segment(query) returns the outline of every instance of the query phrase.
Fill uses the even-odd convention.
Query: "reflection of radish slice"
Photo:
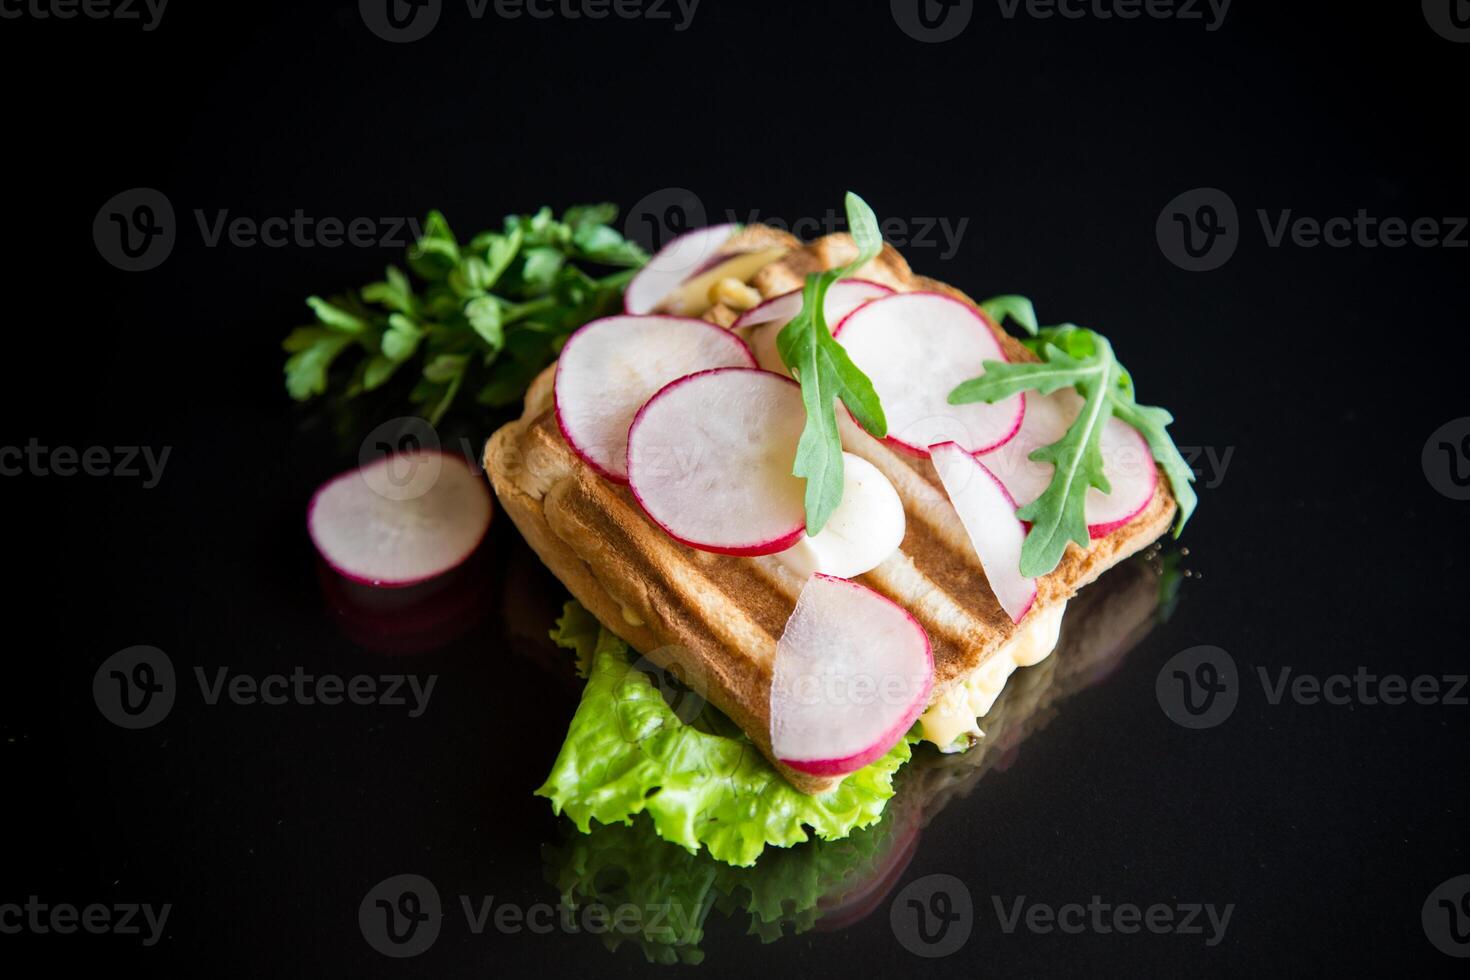
[[[657,391],[672,380],[712,367],[754,367],[754,359],[741,339],[713,323],[680,317],[619,315],[593,321],[572,334],[559,357],[554,385],[557,422],[570,447],[589,465],[603,475],[620,482],[627,481],[626,450],[628,429],[639,408]]]
[[[1146,440],[1137,430],[1116,418],[1109,418],[1103,429],[1100,447],[1111,492],[1106,494],[1094,487],[1087,491],[1085,511],[1091,538],[1103,537],[1130,521],[1148,505],[1156,490],[1158,472]],[[1031,461],[1028,457],[1035,449],[1061,440],[1081,409],[1084,400],[1074,389],[1063,389],[1045,397],[1033,392],[1028,395],[1026,416],[1016,437],[1001,448],[983,455],[982,462],[998,477],[1021,507],[1035,500],[1050,483],[1054,469],[1051,464]]]
[[[659,250],[628,284],[624,296],[626,312],[633,314],[649,313],[655,310],[664,298],[711,261],[724,243],[740,229],[739,224],[723,224],[698,229],[676,237]]]
[[[808,580],[777,644],[770,699],[771,743],[776,758],[797,771],[827,776],[848,774],[880,758],[903,736],[927,704],[935,680],[932,653],[927,633],[904,609],[882,595],[855,582],[818,574]]]
[[[1025,409],[1025,395],[1017,394],[994,404],[949,405],[948,394],[960,383],[984,374],[983,361],[1007,361],[1002,347],[982,316],[968,305],[937,293],[907,293],[876,299],[860,307],[838,325],[835,335],[857,365],[874,383],[888,422],[888,441],[897,448],[920,457],[928,456],[928,446],[951,441],[972,452],[989,451],[1012,438],[1021,424]]]
[[[638,413],[628,434],[627,464],[631,490],[647,514],[674,538],[696,549],[735,555],[762,555],[782,551],[796,542],[804,531],[804,481],[791,473],[805,418],[799,387],[789,379],[753,368],[719,368],[678,379],[660,390]]]
[[[777,296],[763,302],[740,316],[732,325],[731,330],[751,329],[748,335],[753,350],[762,368],[780,373],[789,373],[777,350],[776,339],[781,329],[800,312],[804,290],[798,289]],[[831,330],[855,309],[870,300],[892,294],[893,290],[885,285],[861,279],[843,279],[829,287],[824,306],[826,323]]]
[[[1016,514],[1017,505],[999,479],[980,462],[955,443],[945,443],[931,447],[931,459],[977,554],[988,581],[1002,608],[1017,624],[1024,618],[1034,602],[1037,592],[1034,580],[1020,575],[1020,560],[1026,529]]]
[[[323,485],[315,494],[308,508],[308,531],[323,559],[342,576],[364,584],[387,587],[403,587],[423,582],[459,566],[476,550],[490,524],[492,503],[486,481],[473,472],[462,456],[425,450],[386,456],[357,470],[347,471]]]

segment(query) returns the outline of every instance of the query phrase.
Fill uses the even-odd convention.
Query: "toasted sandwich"
[[[812,796],[832,792],[845,777],[789,766],[772,748],[771,692],[779,645],[808,578],[774,555],[742,556],[703,550],[678,541],[655,521],[626,484],[614,482],[568,443],[554,403],[555,363],[529,387],[521,417],[498,430],[485,446],[484,465],[505,511],[544,563],[601,625],[658,666],[697,680],[700,692],[744,733],[791,786]],[[932,459],[916,457],[842,419],[842,450],[870,463],[893,487],[902,503],[904,532],[895,552],[853,580],[896,604],[921,626],[932,651],[932,690],[917,729],[946,751],[967,745],[1012,669],[1037,662],[1054,648],[1066,602],[1108,569],[1153,543],[1174,523],[1178,504],[1170,480],[1158,479],[1143,509],[1081,547],[1073,540],[1053,570],[1035,579],[1035,598],[1019,622],[1004,607]],[[774,344],[761,326],[741,327],[741,313],[760,302],[791,294],[813,275],[852,264],[860,247],[849,234],[833,234],[804,246],[776,230],[753,225],[727,241],[724,254],[749,256],[738,275],[697,274],[684,282],[664,307],[737,332],[762,354],[762,367],[782,368],[767,361]],[[886,246],[851,274],[897,293],[940,294],[980,313],[980,305],[954,286],[915,274],[897,250]],[[986,316],[985,320],[1010,363],[1037,361],[1037,355]]]

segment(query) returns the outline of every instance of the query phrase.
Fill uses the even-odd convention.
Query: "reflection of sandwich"
[[[765,855],[753,868],[732,868],[706,856],[667,846],[644,816],[629,825],[598,826],[589,834],[571,833],[561,845],[546,847],[547,874],[567,906],[633,907],[640,915],[628,917],[630,928],[604,935],[610,948],[634,941],[652,962],[699,962],[705,922],[711,909],[749,914],[750,932],[770,941],[788,932],[843,929],[882,907],[919,847],[923,828],[953,800],[967,796],[986,773],[1010,768],[1021,742],[1053,720],[1063,700],[1106,677],[1151,627],[1162,594],[1159,564],[1139,558],[1111,571],[1069,607],[1054,656],[1016,673],[979,724],[984,732],[967,753],[944,754],[924,748],[898,776],[898,793],[879,822],[840,841],[815,841]]]
[[[802,538],[800,481],[796,481],[796,529],[782,549],[747,547],[738,528],[721,525],[700,538],[681,525],[725,517],[698,513],[714,500],[743,516],[754,505],[740,494],[721,495],[730,474],[697,443],[676,488],[640,486],[639,431],[708,430],[701,416],[726,412],[765,420],[766,405],[797,398],[790,380],[736,366],[684,375],[642,399],[632,431],[624,418],[617,439],[589,439],[631,408],[612,376],[648,383],[636,358],[605,337],[690,332],[684,340],[719,357],[751,357],[708,334],[712,325],[733,330],[776,372],[789,353],[773,337],[802,307],[802,279],[860,258],[854,237],[832,234],[804,248],[770,230],[748,228],[726,239],[732,263],[707,255],[665,304],[705,317],[704,331],[665,322],[585,326],[527,393],[523,417],[499,430],[486,446],[485,465],[503,506],[537,554],[608,634],[597,640],[591,622],[573,617],[562,625],[563,640],[579,647],[590,680],[561,755],[543,793],[584,828],[649,812],[661,836],[735,864],[751,864],[767,844],[786,846],[816,835],[832,840],[877,820],[913,741],[926,737],[948,751],[966,748],[983,737],[975,718],[988,713],[1012,670],[1042,661],[1055,644],[1065,606],[1078,590],[1161,535],[1176,515],[1176,494],[1145,456],[1137,505],[1094,522],[1090,496],[1082,547],[1062,540],[1053,571],[1025,578],[993,557],[1026,536],[1014,499],[1036,465],[1022,456],[1012,472],[978,479],[980,490],[1003,503],[999,522],[981,521],[939,458],[965,441],[944,427],[1000,415],[951,416],[917,442],[908,433],[935,420],[925,416],[879,440],[838,411],[846,481],[842,506],[872,503],[854,490],[862,478],[887,487],[898,515],[894,543],[874,561],[832,572],[832,529]],[[866,661],[843,659],[873,636],[898,645],[919,634],[925,677],[893,665],[900,704],[864,712],[846,702],[826,715],[782,708],[798,699],[778,679],[778,665],[795,662],[793,634],[811,635],[847,629],[840,641],[806,652],[804,681],[849,681],[869,669]],[[890,246],[851,271],[864,294],[843,324],[897,309],[892,301],[917,295],[922,316],[971,321],[998,358],[1016,364],[1038,359],[956,289],[916,275]],[[682,713],[653,702],[610,649],[616,637],[713,706],[720,721],[702,730]],[[1019,408],[998,441],[1045,438],[1048,412],[1080,411],[1072,390],[1041,389],[1024,412],[1040,428],[1028,430]],[[792,459],[767,450],[765,428],[799,431],[784,420],[750,432],[754,467],[774,454],[785,479]],[[574,347],[582,365],[591,357],[617,362],[590,391],[586,366],[570,372]],[[655,409],[698,380],[716,403],[691,396],[654,422]],[[762,299],[784,312],[754,326],[738,309]],[[777,745],[828,737],[840,745],[803,755]],[[998,458],[966,445],[953,465]],[[893,422],[909,407],[885,395],[885,411]],[[854,517],[848,539],[879,534]],[[856,582],[856,590],[819,588],[836,576]],[[665,353],[676,363],[688,350],[671,341]],[[761,388],[761,403],[739,401],[750,388]],[[740,265],[736,278],[716,274],[726,266]],[[813,527],[809,485],[805,526]]]

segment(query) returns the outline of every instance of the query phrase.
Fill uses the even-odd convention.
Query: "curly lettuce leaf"
[[[592,646],[587,686],[548,779],[535,793],[550,799],[556,813],[565,813],[583,833],[590,832],[592,822],[629,824],[637,813],[648,813],[659,836],[694,853],[704,846],[717,861],[738,866],[751,866],[767,846],[788,847],[815,836],[833,841],[878,821],[893,790],[893,773],[910,758],[911,740],[905,737],[882,759],[851,775],[830,792],[810,797],[787,784],[744,734],[716,734],[680,720],[650,677],[632,666],[628,645],[607,630],[599,630]],[[580,653],[587,647],[590,630],[585,612],[571,602],[552,639]]]

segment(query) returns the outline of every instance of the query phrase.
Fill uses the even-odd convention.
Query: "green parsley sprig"
[[[1094,486],[1106,494],[1112,489],[1103,471],[1100,435],[1109,417],[1113,415],[1139,430],[1170,481],[1179,508],[1173,532],[1177,538],[1197,505],[1193,473],[1165,428],[1174,420],[1165,409],[1137,404],[1131,377],[1117,360],[1110,343],[1099,333],[1069,324],[1058,326],[1027,330],[1034,335],[1022,342],[1042,361],[1018,363],[985,362],[985,374],[956,386],[949,396],[949,403],[994,402],[1031,389],[1045,395],[1064,387],[1074,387],[1085,400],[1077,418],[1060,440],[1032,451],[1029,459],[1054,465],[1053,479],[1038,498],[1018,510],[1017,516],[1032,523],[1022,548],[1020,573],[1032,578],[1048,573],[1058,565],[1070,540],[1086,548],[1089,541],[1085,511],[1086,492]],[[993,315],[1008,313],[1024,326],[1030,303],[1016,304],[1017,297],[1002,297],[981,306]]]
[[[483,232],[461,245],[438,210],[428,214],[421,237],[407,252],[408,273],[390,265],[383,280],[329,299],[313,296],[307,299],[317,322],[297,328],[284,340],[286,386],[292,398],[303,401],[335,389],[346,399],[380,389],[407,369],[417,372],[407,396],[431,424],[437,424],[468,386],[480,404],[497,407],[519,400],[531,380],[555,357],[566,337],[580,325],[620,308],[622,289],[648,256],[611,226],[618,209],[610,203],[569,208],[557,221],[548,207],[532,215],[508,215],[500,232]],[[625,270],[595,278],[584,266],[606,266]],[[335,370],[355,354],[349,371]]]
[[[847,265],[806,277],[801,311],[781,331],[776,340],[781,358],[799,382],[807,419],[798,445],[793,474],[806,479],[805,496],[806,531],[809,536],[819,533],[843,498],[844,471],[840,436],[835,411],[838,398],[845,404],[862,427],[879,438],[887,434],[887,422],[872,382],[851,360],[844,348],[833,338],[825,317],[825,298],[830,286],[875,258],[882,251],[882,238],[873,210],[857,195],[848,191],[845,201],[849,230],[858,248],[858,256]]]

